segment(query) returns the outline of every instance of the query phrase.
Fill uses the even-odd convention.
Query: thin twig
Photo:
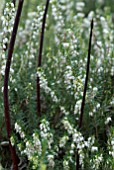
[[[91,49],[92,37],[93,23],[93,18],[91,22],[91,27],[89,40],[88,53],[87,67],[86,71],[86,75],[84,89],[82,102],[81,107],[81,112],[79,122],[79,130],[82,126],[82,124],[84,112],[85,101],[87,88],[89,74],[90,62]],[[79,154],[77,149],[77,153],[76,156],[77,154],[76,166],[76,170],[79,170],[79,158],[80,160]]]
[[[48,12],[49,2],[51,0],[47,0],[44,13],[42,24],[42,28],[41,32],[40,41],[39,53],[38,58],[38,67],[41,67],[42,59],[42,52],[43,48],[44,34],[46,20],[47,12]],[[38,75],[37,76],[37,112],[39,119],[41,116],[41,108],[40,93],[40,79]]]
[[[18,27],[20,18],[23,5],[24,0],[19,0],[18,8],[17,11],[16,15],[13,29],[11,37],[9,46],[8,51],[6,66],[5,70],[4,85],[4,111],[6,124],[6,128],[9,142],[10,152],[11,150],[11,155],[13,163],[13,170],[18,170],[18,164],[16,152],[15,147],[11,145],[10,139],[12,130],[11,129],[11,122],[10,118],[9,105],[8,94],[8,90],[9,74],[10,70],[11,62],[12,57],[15,43]]]

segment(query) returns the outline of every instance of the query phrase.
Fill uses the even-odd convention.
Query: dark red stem
[[[24,0],[19,0],[18,8],[17,11],[14,24],[12,33],[9,45],[7,59],[5,71],[4,84],[4,111],[6,124],[6,128],[9,141],[9,143],[11,154],[12,159],[13,163],[13,170],[18,170],[18,164],[16,152],[15,147],[11,145],[10,139],[12,131],[11,128],[11,124],[10,115],[9,106],[8,93],[8,89],[9,75],[11,63],[11,61],[13,53],[15,42],[17,32],[20,18],[23,5]]]
[[[78,120],[80,120],[79,123],[79,129],[80,129],[82,125],[84,110],[85,102],[87,87],[89,74],[90,62],[91,48],[92,36],[93,24],[93,20],[92,18],[91,25],[90,36],[89,41],[88,56],[87,64],[86,75],[84,89],[82,102],[81,109],[80,119]]]
[[[89,74],[90,62],[91,49],[92,37],[93,23],[93,18],[91,22],[91,27],[89,39],[88,54],[87,67],[86,71],[86,75],[84,89],[82,102],[81,107],[81,112],[79,122],[79,130],[82,126],[82,124],[84,112],[85,101],[87,88]],[[79,155],[77,150],[77,158],[76,162],[77,162],[76,166],[76,170],[79,170]]]
[[[48,12],[49,2],[51,0],[47,0],[44,13],[42,24],[42,26],[40,38],[40,45],[39,49],[38,62],[38,67],[41,67],[42,59],[42,52],[43,48],[44,34],[46,20],[47,12]],[[37,76],[37,112],[39,119],[41,116],[41,108],[40,93],[40,79],[38,75]]]

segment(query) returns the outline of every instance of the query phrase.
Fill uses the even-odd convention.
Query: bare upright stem
[[[13,170],[18,170],[18,164],[16,152],[15,147],[11,145],[10,139],[12,130],[11,129],[11,122],[10,118],[9,105],[8,94],[8,90],[9,74],[10,70],[11,62],[12,57],[15,43],[18,27],[20,18],[23,5],[24,0],[19,0],[18,8],[17,11],[14,24],[12,33],[9,45],[7,59],[5,71],[4,84],[4,110],[6,125],[7,133],[9,141],[9,145],[11,153],[11,155],[13,163]]]
[[[38,67],[41,67],[42,59],[42,52],[43,48],[44,34],[46,20],[47,12],[48,12],[49,2],[51,0],[47,0],[44,13],[42,24],[42,28],[41,32],[40,41],[39,53],[38,58]],[[39,119],[41,116],[41,108],[40,93],[40,79],[38,75],[37,76],[37,112]]]
[[[81,112],[79,122],[79,130],[82,126],[82,124],[84,112],[85,101],[87,88],[89,74],[90,62],[91,48],[92,37],[93,23],[93,18],[91,22],[91,27],[89,40],[88,53],[87,67],[86,71],[86,75],[84,89],[82,102],[81,107]],[[76,164],[77,162],[76,166],[76,170],[79,170],[79,161],[80,157],[79,159],[78,149],[77,152],[77,157]]]
[[[88,56],[87,64],[86,75],[85,83],[84,88],[83,96],[81,108],[81,111],[79,125],[79,129],[80,129],[82,125],[84,110],[85,102],[87,87],[89,74],[90,62],[91,48],[92,36],[93,24],[93,20],[92,18],[91,25],[90,36],[89,41]]]

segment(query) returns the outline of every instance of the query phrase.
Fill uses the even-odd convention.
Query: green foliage
[[[76,153],[78,149],[80,157],[80,169],[85,170],[110,170],[114,169],[114,95],[114,27],[113,22],[114,8],[111,0],[93,1],[87,0],[83,1],[65,0],[50,0],[50,4],[47,19],[44,40],[42,64],[42,68],[37,68],[38,55],[40,39],[41,27],[45,1],[25,1],[22,15],[18,32],[10,71],[9,90],[9,94],[11,121],[13,131],[11,141],[16,147],[17,152],[20,159],[27,160],[26,169],[45,170],[57,170],[61,169],[68,170],[76,170]],[[5,1],[5,7],[6,13],[4,13],[0,7],[0,13],[2,13],[2,18],[0,28],[1,32],[0,36],[0,168],[11,168],[11,159],[6,163],[7,158],[10,157],[9,150],[6,154],[7,146],[3,147],[3,142],[7,140],[6,128],[4,121],[3,91],[4,73],[7,56],[7,49],[11,35],[12,28],[15,14],[12,6],[9,7]],[[85,80],[87,58],[90,24],[92,17],[94,20],[94,26],[92,44],[92,52],[91,57],[89,79],[82,127],[79,131],[78,127]],[[36,102],[36,75],[38,74],[40,78],[41,96],[41,114],[40,123],[37,115]]]

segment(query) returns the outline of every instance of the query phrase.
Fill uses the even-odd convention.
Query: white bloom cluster
[[[114,76],[114,58],[113,60],[113,65],[111,69],[111,75]]]
[[[73,127],[70,123],[67,117],[65,117],[62,121],[63,124],[65,129],[66,129],[69,135],[73,135],[72,136],[73,143],[71,145],[71,149],[70,151],[72,155],[74,153],[74,149],[76,149],[76,147],[79,151],[84,149],[86,147],[92,152],[98,151],[98,147],[96,146],[94,146],[95,141],[95,137],[93,136],[89,137],[88,140],[85,140],[82,134],[74,128]],[[66,143],[69,138],[69,136],[63,136],[60,141],[60,147],[64,147]]]
[[[85,140],[85,146],[89,148],[92,148],[93,147],[92,151],[95,150],[93,149],[97,147],[93,146],[95,142],[95,138],[96,137],[92,136],[91,137],[90,136],[86,142]]]
[[[31,13],[29,13],[29,17],[31,17],[32,21],[32,25],[31,30],[32,34],[32,38],[35,39],[39,34],[40,28],[41,30],[43,16],[44,12],[44,10],[43,6],[41,7],[42,6],[37,6],[37,11],[35,15],[31,16]]]
[[[5,73],[6,57],[6,52],[9,41],[10,36],[12,31],[14,22],[15,12],[14,4],[12,3],[6,3],[6,6],[5,7],[3,16],[1,18],[2,24],[2,28],[3,28],[1,33],[0,34],[1,34],[0,39],[0,62],[1,60],[0,67],[1,67],[0,70],[1,75],[5,76],[4,75]],[[10,70],[14,72],[14,70],[12,69]]]
[[[52,168],[54,168],[55,164],[54,159],[54,155],[50,155],[50,153],[47,157],[48,162],[48,166]]]
[[[105,121],[105,125],[110,124],[108,123],[112,121],[111,117],[107,117],[107,119]]]
[[[38,150],[42,147],[41,146],[36,148],[37,147],[34,147],[33,143],[31,141],[27,141],[26,143],[26,147],[22,153],[26,154],[29,160],[31,160],[35,153],[36,153],[37,151],[39,155],[40,152],[40,150]],[[36,149],[37,149],[37,150],[36,151]],[[39,151],[39,152],[38,152],[38,151]]]
[[[2,35],[3,39],[2,37],[3,41],[2,39],[3,43],[3,49],[5,50],[7,48],[6,45],[7,44],[9,40],[8,40],[11,33],[13,29],[14,19],[15,15],[15,11],[14,4],[12,3],[7,3],[5,8],[4,11],[4,15],[1,17],[3,30]]]
[[[48,147],[48,149],[51,149],[51,146],[53,142],[53,135],[50,131],[49,122],[44,119],[41,121],[40,128],[40,134],[36,133],[38,132],[33,133],[32,138],[32,140],[29,139],[29,141],[25,135],[26,134],[22,132],[22,129],[18,123],[15,123],[15,128],[17,133],[19,133],[21,138],[23,139],[24,138],[23,142],[25,143],[25,147],[24,150],[21,143],[20,143],[17,145],[19,149],[21,152],[21,154],[25,154],[28,158],[28,160],[32,162],[35,168],[37,168],[39,163],[40,157],[42,154],[42,150],[44,149],[42,145],[42,142],[46,140]],[[45,152],[48,163],[48,166],[52,168],[53,168],[55,164],[54,159],[54,153],[53,155],[51,154],[47,151]],[[14,145],[14,141],[12,137],[11,139],[12,145]],[[23,133],[24,135],[24,136],[22,135]],[[40,139],[41,137],[41,141]]]
[[[21,60],[20,67],[18,73],[20,73],[25,67],[27,64],[27,67],[32,68],[35,60],[35,56],[37,55],[37,50],[39,42],[38,41],[38,37],[40,36],[42,21],[43,16],[44,12],[44,7],[42,6],[37,6],[36,9],[38,9],[34,12],[29,12],[26,20],[24,26],[19,27],[18,33],[17,36],[16,44],[14,45],[20,46],[20,48],[26,47],[25,48],[24,52],[21,52],[20,55],[20,62]],[[33,74],[31,74],[31,79],[33,78]]]
[[[74,96],[77,101],[78,99],[78,103],[76,102],[76,105],[78,104],[79,105],[80,105],[80,99],[79,101],[80,97],[78,96],[81,96],[82,98],[83,94],[83,90],[84,86],[83,79],[82,80],[81,76],[77,76],[73,82],[74,90]],[[77,108],[78,107],[80,106],[74,106]],[[76,114],[76,111],[73,112]],[[78,109],[76,109],[76,110],[77,110]]]
[[[78,114],[79,116],[81,108],[82,100],[78,100],[75,105],[74,109],[74,113],[75,115]]]
[[[76,2],[76,7],[77,11],[83,11],[83,9],[85,5],[85,3],[83,2]]]
[[[69,55],[73,60],[75,57],[75,60],[71,61],[71,65],[77,64],[77,61],[76,57],[78,53],[77,49],[78,43],[78,39],[74,33],[71,28],[68,28],[64,30],[63,35],[62,42],[63,40],[62,46],[63,44],[63,49],[65,50],[66,56]],[[68,69],[72,66],[68,65]],[[66,65],[66,69],[67,71],[67,67]]]
[[[61,148],[66,146],[65,145],[69,138],[68,136],[64,136],[60,139],[59,144],[60,149]]]
[[[40,143],[39,137],[37,133],[33,133],[32,137],[33,135],[33,143],[35,148],[37,149],[38,147],[38,154],[41,155],[42,150],[41,145],[41,141]]]
[[[80,156],[80,162],[79,162],[81,166],[82,170],[84,167],[84,159],[86,158],[86,154],[85,154],[83,149],[87,148],[87,150],[88,148],[90,152],[93,152],[98,151],[98,147],[94,146],[95,139],[94,136],[90,137],[89,137],[87,141],[84,141],[84,139],[80,132],[77,132],[76,134],[76,130],[73,131],[75,131],[73,143],[71,145],[71,150],[69,152],[70,156],[69,157],[69,161],[67,159],[67,163],[68,162],[70,161],[71,163],[75,164],[75,163],[72,156],[74,155],[77,149],[78,149],[78,152]]]
[[[38,77],[39,75],[40,81],[40,87],[46,92],[44,93],[50,94],[51,97],[53,101],[57,103],[59,101],[56,95],[55,94],[54,90],[53,92],[52,90],[48,85],[48,80],[47,82],[46,76],[42,70],[41,72],[40,68],[37,72]]]
[[[68,21],[71,19],[72,15],[72,10],[70,9],[72,9],[74,4],[73,3],[71,0],[60,0],[59,3],[59,7],[62,13],[63,11],[65,15],[65,19]],[[61,6],[61,4],[62,4],[62,5]]]
[[[68,120],[68,118],[66,116],[62,121],[63,124],[65,129],[66,129],[69,135],[73,134],[73,130],[74,130],[72,126]]]
[[[98,3],[103,4],[104,2],[104,0],[98,0]]]
[[[78,152],[80,156],[79,164],[80,164],[82,169],[84,169],[84,161],[85,155],[83,151],[84,150],[79,150]]]
[[[19,125],[16,121],[15,126],[16,133],[19,133],[20,137],[23,138],[25,137],[25,134],[20,125]]]
[[[64,160],[63,162],[63,166],[64,170],[70,170],[69,163],[69,161],[68,160]]]
[[[63,159],[63,166],[64,170],[68,170],[67,169],[69,170],[70,168],[70,163],[74,163],[72,164],[76,165],[76,163],[72,158],[72,156],[68,155],[64,157],[66,158]]]
[[[111,147],[112,149],[113,150],[109,151],[109,155],[112,155],[113,159],[114,157],[114,137],[111,142]]]
[[[101,109],[101,107],[100,103],[96,102],[95,101],[94,106],[90,112],[89,111],[89,116],[93,117],[94,115],[95,117],[96,113],[100,111],[100,112],[102,116],[103,114],[103,112],[99,110]],[[92,99],[94,95],[94,93],[91,99],[87,99],[91,101],[92,101]],[[92,92],[91,93],[92,95]]]
[[[94,146],[92,146],[91,149],[92,152],[97,151],[98,151],[98,147]]]
[[[62,32],[61,31],[64,27],[65,24],[64,21],[61,9],[59,7],[59,3],[57,1],[53,0],[49,3],[51,3],[52,13],[52,15],[54,19],[56,24],[54,26],[54,30],[55,40],[58,45],[60,43],[60,39],[58,38],[62,37]]]
[[[99,170],[101,164],[103,160],[103,155],[101,154],[99,155],[95,155],[93,159],[90,160],[91,165],[93,170]]]
[[[40,131],[41,141],[42,143],[45,139],[46,140],[48,147],[49,150],[53,149],[52,148],[52,143],[54,142],[53,137],[53,135],[50,131],[49,123],[46,119],[42,119],[39,128],[40,126]],[[48,166],[52,168],[53,168],[55,164],[54,159],[54,154],[50,154],[47,150],[46,154],[48,155],[46,155],[48,163]]]
[[[53,135],[50,131],[49,122],[44,119],[42,119],[40,126],[40,132],[41,140],[46,140],[48,145],[48,148],[51,149],[51,146],[53,142]]]
[[[66,70],[64,74],[64,82],[67,86],[66,89],[69,90],[67,89],[72,89],[72,83],[75,78],[73,75],[72,69],[71,66],[68,66],[67,65]]]
[[[114,97],[112,97],[112,99],[110,103],[113,107],[114,104]]]
[[[10,139],[11,145],[14,146],[15,144],[15,140],[13,136],[11,136]]]
[[[21,126],[17,123],[15,123],[15,129],[18,134],[19,132],[21,139],[22,137],[24,144],[25,142],[25,146],[24,150],[21,143],[20,143],[17,145],[19,149],[21,152],[21,154],[25,154],[28,158],[28,160],[33,161],[34,161],[34,154],[38,155],[37,156],[37,160],[40,155],[41,157],[42,152],[42,148],[41,143],[39,139],[39,137],[37,133],[33,133],[32,138],[32,140],[29,140],[27,139],[25,134],[22,130]]]
[[[24,154],[29,158],[27,159],[34,162],[37,157],[37,162],[40,155],[41,157],[42,151],[42,147],[39,137],[37,133],[33,133],[32,138],[32,140],[28,140],[27,138],[24,139],[25,147],[23,151],[21,143],[17,145],[19,149],[21,152],[21,154]],[[33,156],[36,155],[35,157]]]
[[[69,112],[65,110],[64,106],[60,106],[60,109],[63,114],[67,116],[68,114],[69,116]]]
[[[110,131],[110,133],[108,141],[108,145],[109,155],[111,155],[113,158],[114,160],[114,134],[113,129],[111,133]]]
[[[73,134],[72,138],[73,136],[73,141],[76,145],[77,149],[81,150],[85,147],[84,138],[80,132],[78,132],[75,128]]]
[[[94,15],[94,12],[92,11],[90,11],[88,15],[88,17],[84,18],[83,23],[83,27],[86,28],[84,27],[88,28],[90,26],[90,22],[92,19]]]
[[[17,40],[18,44],[20,44],[21,47],[23,44],[24,43],[27,41],[27,45],[28,49],[26,50],[31,51],[33,47],[34,42],[38,47],[38,42],[36,42],[39,35],[41,29],[42,21],[44,10],[43,6],[37,6],[36,9],[37,7],[37,11],[35,12],[29,12],[27,18],[25,22],[24,28],[22,27],[19,28]],[[29,37],[29,42],[27,38]],[[35,49],[34,49],[35,51],[37,50]],[[20,42],[21,39],[21,44]],[[30,55],[29,53],[28,55]]]
[[[103,29],[104,36],[106,37],[109,32],[109,29],[108,24],[106,20],[102,15],[100,18],[102,27]]]

